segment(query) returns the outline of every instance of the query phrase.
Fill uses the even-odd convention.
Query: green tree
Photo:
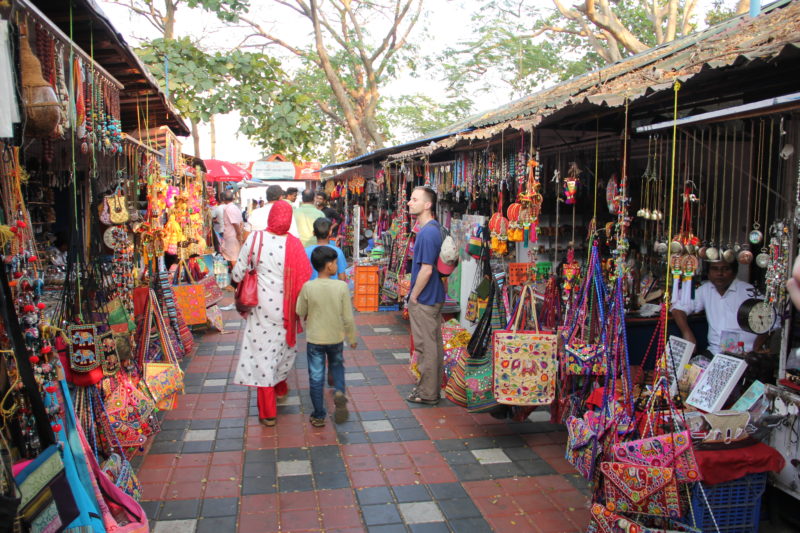
[[[563,0],[553,0],[550,5],[519,0],[489,0],[473,18],[474,39],[447,50],[440,59],[444,65],[446,78],[453,90],[462,90],[466,85],[477,83],[484,90],[491,90],[498,79],[506,83],[511,95],[525,94],[545,82],[561,81],[659,45],[695,31],[698,0],[583,0],[569,3]]]
[[[467,115],[472,109],[472,102],[464,98],[446,101],[441,101],[422,94],[406,95],[397,98],[389,99],[385,118],[395,126],[400,128],[414,137],[421,137],[453,123]]]
[[[209,122],[214,115],[238,111],[242,117],[240,131],[267,151],[305,158],[313,153],[318,132],[317,118],[308,112],[312,109],[306,98],[293,87],[280,82],[285,76],[279,61],[264,54],[235,50],[226,53],[205,51],[187,37],[176,39],[155,39],[144,44],[137,52],[150,69],[163,84],[179,111],[194,124]]]

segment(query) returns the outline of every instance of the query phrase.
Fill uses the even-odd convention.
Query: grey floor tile
[[[440,452],[455,451],[461,451],[466,450],[465,441],[461,439],[447,439],[443,440],[439,440],[434,443],[436,447]]]
[[[243,428],[246,424],[246,420],[243,418],[224,418],[219,420],[219,428],[230,428],[241,427]]]
[[[192,420],[190,426],[191,429],[195,430],[212,429],[216,429],[219,422],[218,420]]]
[[[203,518],[197,522],[196,533],[211,533],[232,532],[236,530],[237,516],[227,516],[225,517]]]
[[[346,472],[343,470],[339,472],[331,472],[315,473],[314,476],[317,490],[340,489],[350,487],[350,483],[349,478]]]
[[[161,442],[154,442],[150,449],[149,454],[162,454],[179,453],[183,445],[183,441],[163,441]]]
[[[279,492],[286,492],[309,491],[314,490],[313,480],[311,475],[299,475],[295,476],[288,476],[280,477],[278,481]]]
[[[200,453],[211,452],[213,448],[214,441],[193,441],[189,442],[186,442],[183,444],[182,453]]]
[[[450,527],[452,528],[454,532],[483,533],[493,533],[492,529],[486,521],[482,518],[467,518],[463,519],[453,520],[449,522]]]
[[[229,428],[220,428],[217,432],[217,439],[242,438],[244,434],[244,427],[231,427]]]
[[[461,450],[459,451],[448,451],[442,452],[442,455],[447,462],[451,465],[478,464],[478,459],[469,451]]]
[[[242,481],[242,495],[265,494],[277,493],[277,483],[274,475],[270,477],[245,477]]]
[[[470,499],[463,498],[438,501],[439,506],[447,519],[452,520],[464,518],[478,518],[482,516],[480,511]]]
[[[503,478],[524,475],[525,473],[520,467],[513,463],[501,463],[499,464],[489,464],[483,465],[492,478]]]
[[[362,513],[365,524],[369,526],[390,524],[401,523],[401,518],[398,510],[395,504],[380,504],[378,505],[362,505],[361,508]]]
[[[399,429],[396,432],[400,440],[403,441],[428,440],[429,438],[427,433],[420,426],[419,428]]]
[[[504,448],[503,450],[508,457],[513,460],[536,460],[541,459],[534,451],[527,447],[520,447],[518,448]]]
[[[389,415],[392,426],[396,429],[413,429],[422,428],[418,421],[414,417],[398,418],[391,418],[391,415]]]
[[[155,521],[157,518],[161,507],[162,501],[141,501],[140,504],[146,515],[149,521]]]
[[[492,477],[483,465],[477,464],[465,464],[461,465],[451,465],[452,468],[460,481],[468,481],[487,480],[492,478]]]
[[[334,457],[316,458],[312,457],[312,468],[315,473],[332,473],[345,472],[346,468],[342,459],[338,457]]]
[[[384,420],[388,419],[387,418],[386,413],[383,411],[366,411],[358,413],[361,420],[367,421]]]
[[[200,500],[193,499],[191,500],[180,500],[166,501],[163,506],[159,514],[159,521],[169,520],[190,519],[194,519],[198,517],[200,508]]]
[[[428,485],[428,488],[434,496],[435,499],[440,500],[458,498],[468,498],[467,494],[460,483],[440,483],[438,484],[432,484]]]
[[[409,525],[409,528],[412,533],[450,533],[451,531],[447,524],[442,522],[436,523],[429,523],[413,524]]]
[[[359,433],[352,432],[348,433],[338,434],[338,439],[341,444],[362,444],[370,442],[367,437],[366,433]]]
[[[268,449],[264,450],[249,450],[245,451],[245,464],[246,466],[251,463],[266,463],[264,462],[274,463],[276,460],[276,454],[275,450]]]
[[[515,463],[525,475],[533,476],[550,475],[558,473],[544,460],[535,460],[533,461],[515,461]]]
[[[309,456],[309,452],[308,449],[296,448],[283,448],[277,450],[277,461],[298,460],[308,460]]]
[[[390,410],[386,411],[386,416],[394,423],[399,419],[404,419],[408,418],[412,419],[416,421],[416,419],[411,411],[407,409],[401,409],[399,410]]]
[[[473,450],[481,449],[496,448],[497,446],[495,439],[489,437],[478,437],[474,438],[470,438],[465,441],[468,449]]]
[[[225,451],[237,451],[242,450],[244,446],[244,442],[242,438],[226,439],[219,439],[215,441],[214,447],[214,451],[218,452]]]
[[[236,516],[238,512],[238,508],[239,498],[211,498],[202,500],[200,516],[207,518],[212,517]]]
[[[175,429],[171,430],[163,430],[158,433],[155,438],[153,442],[163,442],[178,441],[182,439],[186,430],[180,429]]]
[[[430,501],[431,497],[424,485],[406,485],[402,486],[396,486],[392,488],[396,498],[399,503]]]
[[[373,504],[383,504],[392,501],[392,495],[390,492],[388,487],[370,487],[368,488],[358,489],[355,493],[359,502],[363,506]]]
[[[390,525],[383,525],[373,526],[368,528],[368,533],[407,533],[408,530],[406,528],[403,524],[392,524]]]
[[[398,442],[398,436],[396,432],[392,431],[387,431],[385,432],[378,432],[370,433],[367,435],[369,439],[372,443],[381,443]]]

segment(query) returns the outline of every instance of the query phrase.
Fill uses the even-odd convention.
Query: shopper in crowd
[[[234,192],[227,190],[222,193],[223,209],[222,215],[223,227],[223,235],[221,248],[221,252],[224,258],[231,263],[231,267],[235,266],[243,240],[243,219],[241,209],[234,202]]]
[[[212,226],[214,242],[216,251],[221,253],[221,249],[224,229],[224,205],[221,200],[221,195],[220,195],[218,204],[210,208],[212,212]]]
[[[791,276],[787,282],[787,289],[789,294],[796,309],[800,310],[800,256],[799,254],[794,263],[794,264]]]
[[[430,187],[418,187],[413,190],[408,205],[410,215],[415,216],[419,230],[416,236],[413,252],[411,287],[408,299],[408,307],[411,329],[420,377],[415,388],[407,398],[409,402],[428,404],[437,404],[440,398],[440,385],[442,381],[444,351],[441,330],[441,311],[445,297],[445,290],[436,267],[442,243],[442,238],[438,222],[433,217],[436,204],[436,194]]]
[[[266,229],[270,212],[274,204],[280,200],[284,193],[282,188],[278,185],[272,185],[267,188],[266,197],[267,203],[262,207],[253,211],[250,217],[249,223],[253,232]],[[289,233],[295,237],[299,236],[296,223],[293,216],[292,218]]]
[[[300,207],[296,208],[294,214],[300,240],[305,247],[311,246],[316,242],[316,238],[314,234],[313,224],[317,219],[325,217],[324,213],[315,207],[314,201],[315,199],[315,194],[313,190],[307,189],[302,192],[302,203]]]
[[[292,218],[292,207],[284,202],[276,202],[271,209],[266,230],[252,232],[243,245],[237,264],[232,273],[232,278],[237,282],[241,281],[248,268],[250,252],[258,273],[258,305],[247,315],[242,346],[234,380],[238,384],[257,387],[257,399],[259,423],[266,426],[275,426],[277,418],[277,400],[288,395],[288,387],[285,380],[294,363],[296,355],[296,333],[301,330],[296,311],[297,299],[304,283],[310,278],[311,268],[300,241],[288,233]]]
[[[333,237],[337,232],[342,221],[342,217],[337,210],[329,205],[329,196],[323,191],[318,191],[316,194],[316,202],[317,208],[323,212],[324,216],[332,221],[331,234]]]
[[[348,419],[347,400],[345,393],[344,362],[343,352],[345,337],[351,348],[355,349],[357,344],[350,292],[347,286],[343,281],[335,279],[337,268],[337,253],[329,246],[318,246],[311,254],[311,264],[314,270],[318,272],[318,278],[304,285],[297,300],[296,308],[297,314],[305,321],[310,394],[313,406],[309,422],[316,427],[325,426],[326,412],[323,395],[324,387],[325,364],[327,359],[329,375],[333,377],[334,395],[334,420],[338,425]]]
[[[298,194],[298,189],[295,187],[290,187],[286,189],[285,200],[291,204],[294,208],[297,198]]]
[[[314,250],[320,246],[327,246],[333,249],[337,255],[337,269],[331,277],[342,281],[346,281],[346,276],[347,262],[343,252],[339,247],[330,242],[330,235],[332,224],[331,220],[325,217],[315,219],[313,226],[313,231],[316,238],[316,244],[306,247],[306,252],[310,262]],[[318,273],[316,269],[312,268],[312,280],[317,278]]]
[[[715,261],[707,264],[707,281],[696,290],[690,305],[682,304],[674,299],[671,313],[684,339],[697,345],[697,341],[688,323],[687,315],[705,311],[708,328],[708,345],[705,351],[705,355],[712,357],[719,352],[723,332],[736,335],[744,350],[748,352],[761,349],[768,335],[756,335],[742,330],[738,322],[737,316],[739,308],[744,301],[751,298],[754,290],[752,284],[736,279],[738,262]],[[694,346],[699,350],[700,346]]]

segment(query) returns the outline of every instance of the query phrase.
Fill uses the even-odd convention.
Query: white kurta
[[[265,231],[251,233],[243,245],[238,260],[232,272],[232,279],[238,283],[249,268],[248,258],[251,246],[255,246],[253,253],[253,263],[258,255],[259,236],[263,234],[263,246],[260,260],[257,267],[258,275],[259,305],[250,312],[246,322],[241,351],[233,383],[249,386],[268,387],[285,380],[295,361],[296,349],[288,346],[283,321],[284,264],[286,248],[286,236],[277,236]]]

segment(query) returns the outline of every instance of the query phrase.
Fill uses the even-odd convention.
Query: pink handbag
[[[689,430],[678,433],[673,433],[616,444],[611,449],[614,460],[624,463],[646,466],[671,467],[675,469],[675,475],[678,482],[689,483],[700,481],[702,477],[693,451]]]

